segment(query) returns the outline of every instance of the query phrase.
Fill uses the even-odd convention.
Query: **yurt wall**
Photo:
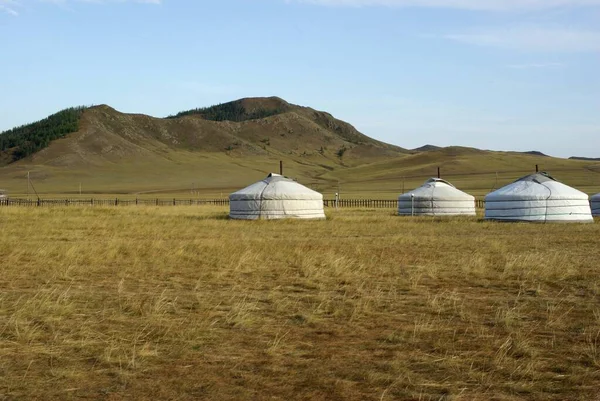
[[[554,222],[593,222],[588,195],[580,191],[559,182],[546,173],[536,173],[522,178],[487,195],[485,199],[485,219],[505,221]]]
[[[447,181],[437,178],[428,179],[421,187],[407,193],[403,194],[398,197],[398,215],[419,215],[442,216],[469,215],[476,215],[475,198],[467,193],[459,190]]]
[[[592,215],[595,216],[600,216],[600,194],[597,194],[591,197],[591,207]]]
[[[230,218],[237,219],[281,219],[285,218],[308,219],[321,219],[325,218],[323,207],[323,196],[319,193],[308,188],[286,177],[272,173],[264,179],[230,195]]]

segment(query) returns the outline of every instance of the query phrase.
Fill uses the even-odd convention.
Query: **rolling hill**
[[[596,158],[584,157],[573,156],[568,159],[575,160],[592,161],[600,161],[600,158]]]
[[[367,157],[393,156],[408,152],[404,149],[377,141],[362,134],[350,125],[329,115],[309,108],[292,105],[278,98],[255,98],[240,100],[203,109],[190,110],[164,119],[138,114],[123,114],[106,105],[95,106],[83,110],[77,128],[65,138],[53,137],[51,145],[45,137],[46,147],[37,150],[28,161],[33,163],[74,167],[81,165],[101,165],[107,162],[120,162],[137,157],[162,156],[170,151],[186,151],[216,153],[225,153],[231,156],[282,155],[312,156],[317,153],[334,164],[353,164],[353,160]],[[22,127],[23,135],[29,136],[42,124],[38,123]],[[6,154],[11,153],[23,154],[22,150],[6,149],[2,160],[10,161]],[[34,141],[27,141],[23,148],[29,146]],[[59,112],[43,122],[64,112]]]
[[[600,162],[560,159],[540,155],[511,152],[495,152],[459,147],[440,148],[432,145],[410,150],[378,141],[359,132],[351,125],[335,118],[328,113],[292,104],[276,97],[264,98],[248,98],[210,107],[187,110],[165,118],[157,118],[141,114],[124,114],[106,105],[75,109],[79,120],[63,124],[57,129],[52,123],[54,115],[40,122],[18,128],[0,135],[0,186],[13,194],[21,194],[27,191],[27,171],[37,192],[49,194],[78,194],[80,185],[84,194],[144,194],[222,196],[262,177],[268,172],[279,170],[279,159],[284,162],[285,174],[329,195],[340,190],[345,196],[391,198],[400,191],[418,185],[441,167],[443,176],[479,196],[494,187],[532,171],[537,163],[562,180],[590,192],[600,190]]]

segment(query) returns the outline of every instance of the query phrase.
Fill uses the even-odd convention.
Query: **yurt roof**
[[[530,181],[535,182],[541,184],[545,182],[554,181],[558,182],[558,181],[547,173],[545,172],[540,172],[526,176],[523,177],[517,180],[516,181],[516,182],[521,181]]]
[[[413,197],[416,199],[431,199],[438,200],[436,199],[451,200],[473,200],[474,197],[458,189],[448,182],[440,178],[430,178],[423,185],[413,190],[399,196],[399,199],[409,199]]]
[[[486,201],[512,201],[527,200],[550,199],[588,199],[588,195],[576,189],[561,183],[545,172],[541,172],[525,176],[491,193],[486,196]]]
[[[270,173],[266,178],[236,192],[230,194],[230,200],[237,200],[260,199],[266,200],[273,199],[303,200],[310,199],[323,199],[321,194],[297,182],[290,178],[274,173]]]

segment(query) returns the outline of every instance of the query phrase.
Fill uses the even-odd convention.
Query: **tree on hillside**
[[[66,109],[52,115],[42,120],[36,122],[11,129],[0,134],[0,152],[10,152],[12,162],[19,160],[39,151],[49,145],[51,141],[61,138],[71,133],[78,131],[80,118],[83,112],[87,107],[81,106]]]
[[[204,108],[198,108],[180,112],[175,115],[169,116],[166,118],[176,118],[191,115],[199,115],[206,120],[217,121],[230,121],[237,122],[265,118],[274,115],[280,114],[285,111],[278,108],[270,110],[264,109],[258,109],[248,113],[244,106],[239,102],[230,102],[228,103],[220,104]]]

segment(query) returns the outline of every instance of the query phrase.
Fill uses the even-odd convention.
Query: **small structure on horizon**
[[[398,197],[398,215],[405,216],[455,216],[462,215],[475,216],[476,212],[475,197],[459,190],[450,183],[440,178],[431,178],[425,182],[422,186],[412,191],[403,194]]]
[[[229,217],[233,219],[245,219],[249,220],[266,219],[283,219],[287,218],[300,219],[325,219],[322,194],[304,186],[289,178],[272,172],[264,179],[230,195],[230,212]]]
[[[485,220],[491,220],[519,222],[593,222],[588,195],[558,181],[545,172],[539,172],[521,178],[485,196]]]

